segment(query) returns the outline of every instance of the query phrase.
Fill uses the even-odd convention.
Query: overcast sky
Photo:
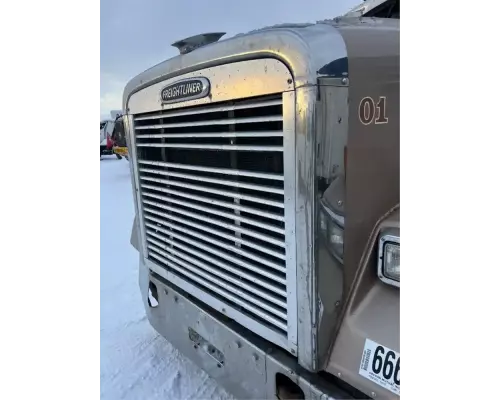
[[[179,51],[170,45],[175,41],[197,34],[209,32],[227,32],[227,37],[262,27],[288,22],[310,22],[335,17],[344,13],[363,0],[251,0],[247,1],[237,0],[101,0],[100,55],[100,74],[101,78],[100,99],[101,118],[109,118],[109,110],[121,109],[122,92],[126,83],[134,76],[159,62],[177,55]]]

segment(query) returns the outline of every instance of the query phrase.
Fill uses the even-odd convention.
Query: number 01
[[[377,124],[384,124],[388,123],[389,119],[386,115],[386,108],[387,98],[384,96],[380,96],[377,103],[372,97],[365,97],[360,101],[358,112],[359,118],[362,124],[367,125],[374,123]]]

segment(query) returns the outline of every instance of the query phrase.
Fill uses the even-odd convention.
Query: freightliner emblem
[[[208,95],[210,91],[210,82],[207,78],[201,77],[196,78],[191,78],[178,81],[163,88],[160,93],[161,101],[163,104],[198,99],[202,98]]]

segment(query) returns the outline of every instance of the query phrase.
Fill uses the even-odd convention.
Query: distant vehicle
[[[113,151],[119,158],[123,157],[129,161],[128,151],[125,134],[123,117],[119,114],[116,118],[112,136],[111,137],[113,144]]]
[[[128,151],[125,134],[122,114],[112,112],[112,116],[114,113],[115,119],[113,120],[109,120],[101,121],[100,128],[100,155],[110,155],[115,154],[118,159],[126,158],[128,161]]]
[[[145,71],[127,83],[123,96],[135,210],[131,242],[139,252],[139,283],[148,319],[153,328],[240,399],[398,399],[400,394],[400,238],[399,189],[400,39],[399,0],[369,0],[343,17],[308,24],[283,24],[218,41],[225,33],[200,34],[174,43],[180,54]]]
[[[111,138],[114,128],[115,122],[111,120],[105,120],[100,122],[100,156],[106,155],[110,155],[114,154],[113,151],[113,143]]]
[[[97,143],[96,152],[97,160],[100,160],[101,158],[101,120],[100,122],[97,118],[96,120],[96,126],[97,134],[96,145]]]

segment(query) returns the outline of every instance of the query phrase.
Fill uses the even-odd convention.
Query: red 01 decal
[[[386,124],[390,121],[386,115],[386,108],[387,98],[384,96],[380,96],[377,103],[372,97],[364,97],[360,102],[358,110],[358,115],[360,120],[363,125],[368,125],[373,123],[378,124]]]

